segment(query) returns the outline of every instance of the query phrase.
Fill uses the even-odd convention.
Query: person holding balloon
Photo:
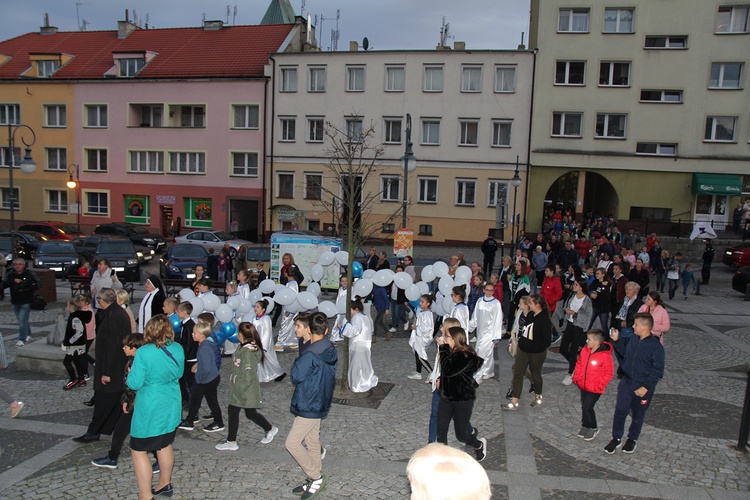
[[[420,310],[417,315],[415,323],[412,329],[409,345],[415,353],[416,371],[407,377],[414,380],[421,380],[422,366],[426,367],[428,372],[432,372],[433,369],[428,360],[426,351],[433,339],[434,325],[434,319],[432,311],[430,309],[433,301],[431,295],[427,294],[421,296],[419,303]]]
[[[331,333],[331,341],[335,343],[343,340],[343,336],[341,334],[341,327],[346,321],[346,313],[342,314],[338,314],[335,323],[336,327]],[[342,301],[346,301],[348,281],[347,274],[340,275],[339,283],[340,285],[337,295],[336,302],[337,306]],[[345,306],[343,310],[345,312]]]
[[[469,329],[476,330],[476,354],[485,361],[474,374],[475,380],[479,383],[494,376],[494,344],[500,340],[503,332],[503,318],[501,302],[494,297],[495,287],[490,282],[483,285],[484,296],[478,300],[471,317]]]
[[[294,315],[296,311],[292,311],[292,306],[295,302],[289,305],[284,307],[283,316],[276,343],[274,348],[276,352],[283,352],[285,347],[294,348],[298,347],[294,330]],[[296,297],[299,291],[299,286],[296,280],[297,270],[297,266],[293,264],[286,268],[286,287],[290,289]]]
[[[239,345],[238,343],[228,338],[228,337],[233,335],[236,331],[236,326],[233,321],[236,316],[236,307],[232,309],[232,317],[228,322],[222,321],[222,333],[226,334],[226,337],[222,345],[222,356],[229,357],[235,353]],[[226,301],[226,306],[231,308],[229,303],[234,302],[237,306],[240,296],[238,290],[239,286],[237,281],[232,280],[226,283],[225,289]],[[225,331],[225,325],[227,325],[230,324],[235,328],[227,327],[230,329]]]
[[[261,383],[273,381],[282,381],[286,374],[277,359],[275,350],[273,347],[273,336],[271,320],[266,313],[269,303],[266,299],[256,302],[254,309],[255,315],[251,322],[259,333],[263,350],[265,354],[265,362],[258,364],[258,378]]]
[[[469,331],[470,317],[468,307],[465,302],[466,298],[466,285],[459,285],[452,288],[451,298],[453,302],[453,305],[451,310],[447,317],[451,317],[457,319],[465,332]]]
[[[245,269],[241,269],[237,275],[237,293],[240,298],[249,299],[250,289],[250,278],[249,271]]]
[[[373,327],[370,318],[364,314],[364,306],[361,298],[357,296],[350,303],[351,320],[346,322],[340,329],[342,335],[349,338],[349,364],[348,381],[351,390],[357,393],[366,392],[378,385],[378,377],[375,375],[371,360],[371,348]]]

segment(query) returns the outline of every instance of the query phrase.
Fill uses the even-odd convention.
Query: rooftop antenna
[[[232,6],[228,5],[226,7],[226,14],[227,18],[226,22],[228,26],[229,23],[229,21],[231,14],[231,7]]]
[[[88,5],[77,0],[76,4],[77,22],[77,23],[79,31],[85,31],[85,25],[86,23],[84,19],[84,24],[82,25],[80,17],[80,7],[83,5]]]
[[[149,27],[149,22],[150,14],[148,13],[146,14],[145,25],[145,29],[148,29]]]
[[[456,36],[451,35],[449,31],[450,27],[450,23],[446,23],[446,18],[447,17],[443,16],[442,21],[442,25],[440,31],[440,47],[444,47],[448,46],[448,39],[454,39]]]
[[[234,5],[233,14],[232,25],[235,25],[236,23],[236,19],[238,11],[238,8],[236,4]]]
[[[202,23],[205,23],[206,19],[206,14],[204,11],[202,14]]]
[[[139,26],[139,21],[136,9],[133,9],[133,24],[136,24],[134,25]]]
[[[301,6],[300,15],[301,17],[305,17],[304,15],[305,5],[306,7],[306,2],[305,0],[301,0]]]
[[[87,31],[87,28],[90,23],[88,20],[82,18],[80,31]]]

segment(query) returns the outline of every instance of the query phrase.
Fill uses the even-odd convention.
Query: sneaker
[[[509,389],[508,390],[505,397],[506,399],[511,400],[513,396],[512,395],[512,389],[513,388]]]
[[[586,435],[582,438],[586,441],[591,441],[597,436],[599,432],[599,428],[595,428],[593,429],[587,428],[586,431]]]
[[[413,372],[412,374],[407,377],[408,378],[414,380],[420,380],[422,379],[422,375],[421,374],[417,372]]]
[[[605,446],[604,451],[608,454],[612,454],[614,453],[616,449],[620,447],[622,443],[620,439],[616,439],[614,438]]]
[[[70,390],[76,387],[79,383],[79,381],[77,380],[71,380],[62,388],[65,390]]]
[[[91,380],[90,379],[90,374],[85,374],[84,376],[84,380],[87,381]]]
[[[158,490],[151,489],[151,492],[154,497],[164,495],[162,496],[168,497],[172,497],[174,492],[172,485],[170,483]]]
[[[553,336],[550,346],[555,346],[559,344],[561,340],[561,335],[555,333]]]
[[[502,410],[514,411],[518,410],[519,403],[515,403],[511,401],[502,405]]]
[[[299,344],[293,344],[288,346],[286,346],[293,350],[298,350],[299,348]]]
[[[528,392],[529,394],[534,393],[535,393],[535,389],[532,383],[531,385]]]
[[[471,431],[472,436],[476,437],[478,434],[478,429],[476,427],[472,427],[472,433]]]
[[[84,379],[79,379],[78,382],[77,387],[82,387],[86,386],[86,380]]]
[[[216,450],[225,451],[234,451],[238,450],[239,446],[238,446],[235,441],[234,443],[227,441],[228,442],[221,443],[216,445],[215,448]]]
[[[274,347],[276,353],[277,352],[284,352],[284,350],[283,346],[278,346],[278,345]]]
[[[11,407],[10,419],[11,418],[15,418],[19,415],[21,411],[24,406],[23,402],[18,401],[16,407]]]
[[[327,453],[327,449],[324,447],[322,447],[321,450],[321,460],[325,459],[325,457]]]
[[[23,347],[25,344],[25,342],[21,340],[18,340],[15,345],[17,347]]]
[[[407,321],[404,325],[403,330],[405,331],[409,331],[410,329],[410,323]]]
[[[327,477],[321,473],[321,477],[319,479],[310,481],[308,484],[306,490],[302,494],[301,499],[305,500],[313,498],[319,494],[324,488],[327,483]]]
[[[627,439],[623,447],[622,448],[622,452],[630,454],[634,452],[637,446],[637,442],[631,439]]]
[[[587,428],[582,426],[577,435],[578,437],[583,438],[587,435],[586,434]]]
[[[98,458],[91,461],[92,465],[102,468],[113,469],[117,468],[118,464],[117,460],[112,460],[107,456]]]
[[[194,429],[194,423],[189,420],[186,419],[182,421],[178,427],[178,429],[189,431],[195,430]]]
[[[487,442],[486,438],[479,438],[479,440],[482,444],[482,447],[478,449],[475,449],[475,456],[477,461],[480,462],[484,460],[486,458],[487,454]]]
[[[542,395],[536,395],[536,396],[532,402],[530,404],[531,407],[535,407],[541,405],[542,403],[543,398]]]
[[[566,374],[562,382],[562,385],[568,386],[572,384],[572,377],[570,374]]]
[[[266,433],[264,438],[260,441],[262,445],[263,444],[268,444],[272,442],[274,438],[274,437],[279,431],[278,427],[274,426],[273,426],[271,430],[270,430]]]
[[[296,487],[292,489],[292,493],[296,495],[301,495],[305,493],[306,492],[309,485],[312,481],[312,480],[308,478],[303,484]]]
[[[389,330],[390,333],[396,332],[396,328],[395,327],[391,327]]]
[[[214,421],[214,422],[203,428],[203,431],[209,433],[224,431],[225,427],[223,424],[219,424]]]
[[[196,419],[198,422],[201,418],[203,420],[209,420],[211,421],[215,420],[213,415],[211,414],[207,414],[209,415],[204,415],[201,417]]]
[[[152,464],[152,474],[159,474],[160,472],[160,466],[157,459]]]

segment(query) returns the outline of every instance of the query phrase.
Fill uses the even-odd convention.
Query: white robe
[[[294,327],[295,323],[294,319],[297,313],[284,309],[283,311],[283,315],[277,339],[276,346],[283,347],[298,345]],[[291,289],[297,294],[299,289],[297,282],[293,280],[287,282],[286,287]]]
[[[374,373],[371,358],[371,343],[373,328],[370,318],[361,312],[356,314],[351,318],[351,322],[346,322],[341,328],[341,334],[349,339],[349,365],[348,380],[350,389],[354,392],[365,392],[378,385],[378,378]]]
[[[245,283],[246,284],[238,284],[237,290],[237,294],[238,294],[240,298],[249,299],[250,291],[250,289],[249,284]]]
[[[262,345],[265,355],[265,359],[263,363],[259,363],[257,369],[259,382],[263,383],[271,381],[285,373],[283,369],[278,362],[274,348],[272,328],[272,323],[270,317],[265,313],[261,318],[255,316],[251,321],[256,328],[261,339]]]
[[[411,336],[408,344],[421,359],[427,360],[427,349],[432,341],[434,330],[434,317],[432,311],[428,310],[424,311],[420,310],[417,316],[414,330],[412,330]]]
[[[468,306],[462,302],[458,302],[460,303],[455,303],[451,311],[447,316],[448,317],[454,318],[459,321],[461,328],[463,328],[467,336],[468,341],[470,319],[469,314]]]
[[[236,350],[240,344],[227,340],[223,343],[222,350],[224,355],[233,355]],[[238,325],[237,318],[237,310],[233,311],[234,316],[234,320],[235,325]],[[238,292],[235,296],[239,296]]]
[[[338,342],[343,340],[342,329],[340,328],[334,328],[330,333],[332,343],[333,342]],[[340,287],[338,291],[337,296],[335,303],[338,304],[338,301],[343,298],[345,301],[347,290],[348,289],[344,287]],[[338,314],[334,324],[343,326],[346,322],[346,314]],[[349,306],[347,303],[347,309]]]
[[[483,297],[478,300],[470,322],[470,330],[476,329],[477,342],[476,345],[476,351],[478,356],[485,360],[482,365],[473,376],[477,382],[481,382],[481,380],[491,378],[494,374],[494,345],[493,341],[501,339],[503,332],[503,328],[502,324],[503,320],[502,307],[501,303],[493,297],[489,299]]]

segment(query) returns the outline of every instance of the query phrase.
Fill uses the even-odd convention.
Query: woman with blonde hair
[[[133,314],[129,306],[130,296],[128,292],[124,289],[116,290],[116,296],[117,304],[123,308],[129,316],[131,324],[131,332],[133,333],[137,332],[137,328],[135,319]]]
[[[465,452],[439,443],[431,443],[414,453],[408,463],[407,468],[407,473],[411,486],[411,500],[489,500],[491,496],[491,489],[489,479],[484,468]]]

